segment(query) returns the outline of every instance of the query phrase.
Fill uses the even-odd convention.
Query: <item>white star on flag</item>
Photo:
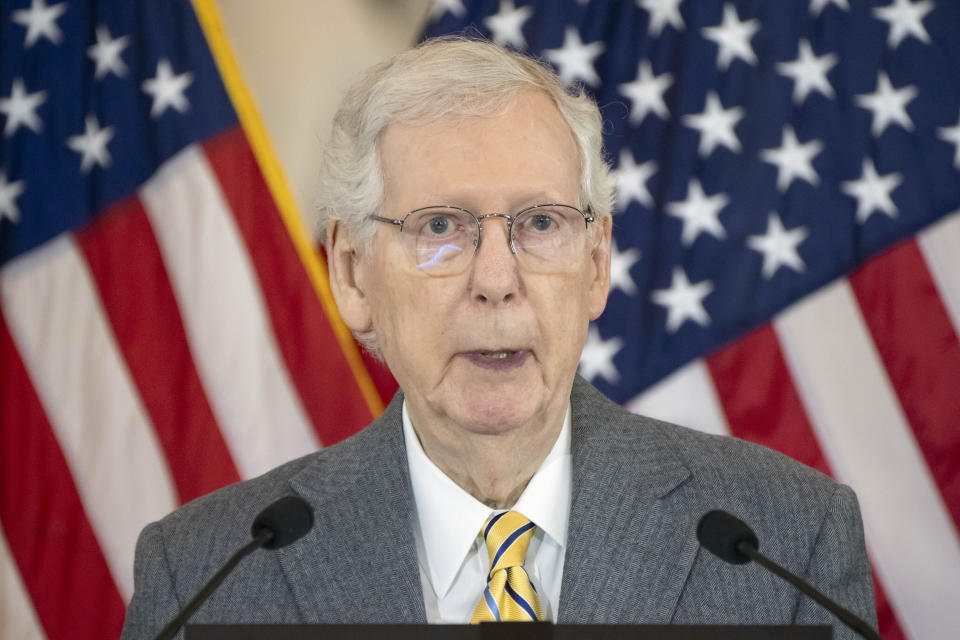
[[[952,127],[943,127],[938,129],[938,136],[945,141],[954,145],[955,145],[955,152],[954,163],[956,168],[960,171],[960,118],[958,118],[958,124]]]
[[[656,37],[660,35],[665,25],[669,24],[674,27],[677,31],[682,31],[685,25],[679,11],[679,7],[681,0],[637,0],[637,4],[650,14],[650,19],[648,31],[652,36]]]
[[[533,14],[532,8],[527,6],[515,8],[513,0],[501,0],[498,13],[484,19],[485,26],[490,30],[493,41],[501,47],[512,47],[519,50],[525,49],[527,45],[522,30],[523,25]]]
[[[877,89],[874,93],[857,95],[855,99],[858,105],[872,112],[872,123],[871,132],[874,137],[879,137],[891,123],[899,124],[908,131],[913,131],[913,123],[906,110],[907,104],[919,95],[916,86],[905,86],[899,89],[894,89],[886,72],[880,71],[878,75]]]
[[[840,61],[836,54],[828,53],[818,57],[814,55],[812,48],[808,40],[804,39],[799,42],[798,58],[794,61],[777,63],[776,68],[780,74],[790,77],[794,82],[793,102],[801,105],[812,91],[817,91],[829,98],[835,98],[835,93],[832,86],[827,78],[827,73]]]
[[[616,193],[616,212],[623,212],[631,201],[635,200],[642,205],[649,207],[653,205],[653,199],[646,185],[647,180],[656,172],[656,164],[652,161],[647,161],[639,165],[636,164],[632,151],[628,149],[622,149],[620,153],[618,168],[612,172],[617,182]]]
[[[4,136],[8,138],[12,136],[21,125],[26,127],[35,133],[40,133],[43,127],[43,122],[36,113],[36,109],[47,100],[47,91],[39,91],[31,94],[27,94],[22,78],[15,78],[12,84],[11,93],[7,98],[0,99],[0,112],[6,116],[6,123],[4,129]]]
[[[835,5],[841,9],[849,11],[849,6],[847,0],[811,0],[810,7],[810,13],[818,16],[827,5],[831,4]]]
[[[718,145],[722,145],[734,152],[740,152],[741,144],[734,131],[734,127],[744,116],[744,109],[739,106],[724,110],[716,92],[712,91],[707,95],[704,113],[698,114],[691,114],[683,117],[683,121],[686,125],[699,131],[700,135],[698,154],[702,157],[708,157]]]
[[[544,53],[548,60],[558,67],[561,79],[568,84],[574,84],[578,79],[591,86],[599,86],[600,79],[594,67],[595,59],[605,50],[605,45],[600,41],[584,44],[576,27],[568,26],[565,31],[563,48],[545,50]]]
[[[603,340],[596,326],[590,325],[588,332],[587,340],[581,355],[579,374],[590,382],[599,375],[611,383],[615,383],[620,380],[620,375],[613,362],[613,358],[624,346],[623,340],[616,335],[608,340]]]
[[[429,12],[428,20],[433,21],[439,18],[448,11],[457,17],[461,17],[466,14],[466,10],[461,0],[433,0]]]
[[[0,169],[0,218],[5,217],[15,224],[20,221],[20,212],[16,202],[17,198],[24,192],[25,184],[23,180],[8,182],[6,173]]]
[[[190,71],[174,76],[169,60],[165,58],[158,61],[156,76],[152,79],[145,80],[142,85],[143,91],[153,98],[150,114],[152,118],[159,118],[170,106],[182,114],[189,109],[189,102],[184,94],[185,90],[193,81],[193,75]]]
[[[651,292],[651,299],[654,303],[667,308],[667,315],[666,328],[669,333],[675,333],[688,319],[702,326],[710,325],[710,317],[703,305],[703,299],[713,291],[714,286],[711,280],[704,280],[692,285],[681,267],[674,267],[671,284],[668,289],[659,289]]]
[[[634,295],[637,291],[637,287],[630,273],[630,269],[639,261],[642,256],[641,250],[635,248],[631,248],[621,252],[618,248],[615,238],[611,245],[611,271],[610,290],[618,288],[628,295]]]
[[[929,0],[923,0],[913,3],[909,0],[895,0],[891,5],[873,8],[872,12],[877,18],[888,22],[889,28],[887,43],[891,49],[896,49],[903,40],[911,35],[923,42],[929,44],[931,39],[923,24],[923,19],[934,7],[933,2]]]
[[[672,74],[666,73],[654,77],[649,60],[643,60],[638,64],[637,75],[634,81],[619,85],[619,91],[631,100],[630,122],[638,126],[651,111],[666,121],[669,116],[669,112],[663,97],[665,90],[671,86],[673,82]]]
[[[748,64],[755,65],[758,61],[750,43],[751,39],[761,26],[759,20],[755,19],[741,21],[734,6],[728,3],[724,5],[722,25],[702,28],[702,33],[705,37],[714,41],[719,47],[717,62],[718,66],[721,70],[727,70],[734,58],[739,58]]]
[[[683,222],[683,227],[681,239],[684,246],[691,246],[701,233],[707,233],[720,240],[726,237],[725,229],[719,220],[719,212],[730,203],[730,199],[726,194],[718,193],[711,196],[706,195],[698,179],[692,178],[689,183],[686,201],[667,204],[666,211],[669,215],[681,218]]]
[[[101,79],[112,72],[119,77],[123,77],[127,71],[126,65],[120,56],[121,52],[129,43],[129,36],[123,36],[112,40],[109,29],[104,25],[99,25],[96,29],[96,44],[91,45],[86,51],[95,64],[95,79]]]
[[[819,176],[812,164],[813,158],[823,150],[823,143],[815,139],[803,144],[799,142],[793,129],[790,125],[786,125],[783,131],[782,142],[779,148],[765,150],[761,152],[761,158],[765,161],[776,165],[778,170],[777,186],[779,191],[785,192],[795,179],[803,179],[815,186],[819,184]]]
[[[24,46],[29,49],[38,41],[40,37],[44,37],[54,44],[60,44],[64,35],[55,21],[67,10],[66,2],[50,6],[46,5],[45,0],[32,0],[30,8],[13,11],[11,15],[12,21],[24,26],[27,30]]]
[[[866,158],[863,162],[863,169],[861,178],[853,181],[846,181],[841,184],[841,191],[857,199],[856,221],[863,225],[877,210],[892,218],[898,216],[898,210],[892,199],[891,194],[903,181],[903,176],[899,173],[891,173],[880,177],[871,158]]]
[[[106,168],[111,164],[111,157],[107,148],[107,144],[114,136],[114,126],[109,126],[101,129],[95,114],[88,114],[85,120],[85,133],[72,136],[68,138],[67,145],[70,149],[81,154],[81,171],[86,174],[96,165]]]
[[[809,233],[805,227],[797,227],[789,230],[785,229],[778,214],[774,212],[769,215],[766,233],[762,235],[748,236],[746,240],[747,246],[763,254],[762,276],[768,281],[780,267],[787,267],[799,273],[805,271],[805,264],[798,252],[799,245],[808,237]]]

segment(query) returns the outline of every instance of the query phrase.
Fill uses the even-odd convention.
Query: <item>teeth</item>
[[[504,359],[514,354],[514,351],[489,351],[482,354],[485,357],[497,359]]]

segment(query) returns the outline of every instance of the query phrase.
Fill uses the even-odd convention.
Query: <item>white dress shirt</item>
[[[404,401],[402,418],[411,483],[418,516],[414,532],[428,623],[469,623],[484,588],[489,567],[489,556],[480,531],[489,516],[502,510],[494,510],[480,502],[456,484],[427,457],[415,433]],[[570,411],[569,406],[558,439],[512,509],[521,513],[538,526],[526,554],[525,567],[540,600],[544,618],[556,622],[570,508],[572,468]]]

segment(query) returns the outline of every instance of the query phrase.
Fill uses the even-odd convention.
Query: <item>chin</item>
[[[495,434],[504,433],[530,422],[536,416],[538,405],[530,395],[502,393],[474,395],[456,401],[450,413],[456,422],[465,428],[476,433]]]

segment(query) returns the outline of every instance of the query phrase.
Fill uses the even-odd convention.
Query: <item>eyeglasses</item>
[[[572,206],[560,204],[541,204],[528,207],[513,215],[491,213],[478,216],[465,209],[451,206],[430,206],[413,210],[400,219],[369,215],[370,219],[398,226],[415,268],[428,274],[437,276],[454,275],[463,272],[472,260],[480,245],[484,219],[499,218],[506,220],[510,249],[524,268],[535,272],[548,273],[568,270],[576,265],[577,258],[581,256],[588,238],[588,225],[596,219]]]

